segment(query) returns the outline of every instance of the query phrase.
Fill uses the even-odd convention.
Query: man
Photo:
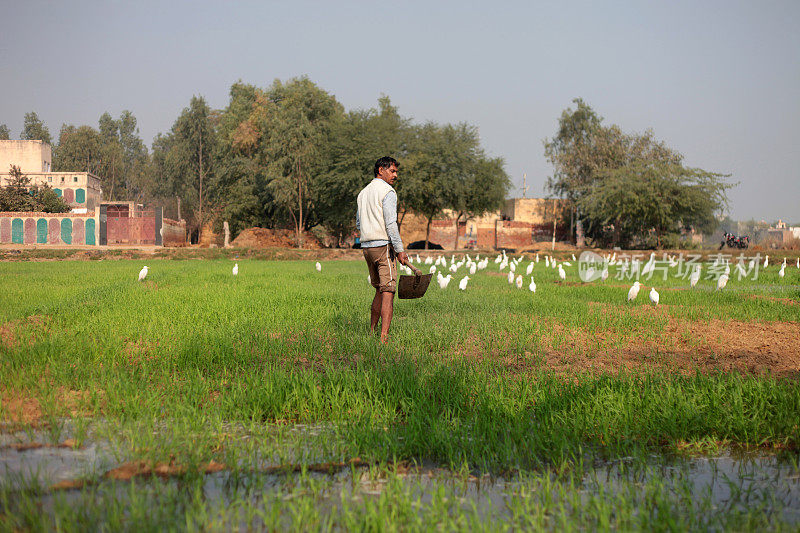
[[[382,343],[386,343],[393,314],[393,300],[398,278],[395,262],[395,258],[404,265],[411,266],[407,255],[404,250],[397,224],[397,194],[393,187],[397,179],[399,163],[391,157],[382,157],[374,164],[374,179],[359,193],[357,201],[358,208],[356,220],[363,253],[368,266],[371,283],[376,290],[370,309],[370,328],[374,334],[378,323],[381,322],[380,338]]]

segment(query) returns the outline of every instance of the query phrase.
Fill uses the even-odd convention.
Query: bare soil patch
[[[231,243],[234,247],[257,248],[284,247],[290,248],[297,246],[296,234],[293,230],[279,229],[271,229],[254,227],[243,230]],[[322,246],[315,236],[309,232],[303,232],[303,246],[307,249],[320,249]]]
[[[791,322],[767,322],[763,323],[713,319],[707,322],[691,321],[666,316],[667,309],[639,305],[634,312],[645,314],[663,314],[668,321],[663,330],[652,335],[632,334],[627,338],[614,331],[594,333],[578,328],[570,328],[555,324],[542,339],[544,366],[560,373],[571,373],[590,370],[615,374],[622,370],[657,370],[685,374],[733,371],[750,374],[768,373],[783,377],[794,377],[800,374],[800,324]]]
[[[4,389],[0,391],[0,425],[26,425],[37,426],[43,423],[42,418],[48,414],[44,412],[39,399],[28,392]],[[86,416],[90,414],[87,405],[92,395],[91,391],[74,390],[63,387],[58,387],[55,392],[54,404],[59,410],[59,414],[73,416]],[[71,445],[72,441],[65,441],[66,444]],[[101,391],[96,394],[102,395]]]
[[[0,342],[9,348],[13,348],[17,346],[18,336],[18,331],[28,328],[33,328],[42,327],[45,322],[45,317],[38,315],[32,315],[21,319],[10,321],[0,325]]]

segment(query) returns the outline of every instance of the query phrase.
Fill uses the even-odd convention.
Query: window
[[[76,175],[74,178],[74,182],[77,182],[78,181],[78,177]]]
[[[65,179],[62,175],[61,180],[61,182],[64,183]]]
[[[52,176],[48,176],[48,181],[51,182],[52,182]]]

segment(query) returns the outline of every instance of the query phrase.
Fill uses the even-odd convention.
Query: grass
[[[79,441],[110,441],[118,461],[178,462],[188,469],[180,483],[103,482],[58,496],[36,487],[20,491],[17,483],[0,486],[0,522],[0,528],[135,529],[133,523],[155,529],[226,529],[238,523],[295,528],[422,529],[434,525],[447,529],[510,527],[660,529],[704,528],[719,524],[777,528],[774,506],[718,509],[682,488],[652,478],[641,491],[632,479],[611,495],[597,482],[586,499],[585,475],[594,461],[654,453],[714,452],[722,447],[777,448],[796,460],[799,442],[800,389],[795,377],[709,370],[726,355],[711,353],[702,373],[684,365],[677,374],[678,352],[695,353],[691,326],[710,322],[767,324],[800,322],[800,275],[790,262],[783,280],[773,265],[753,281],[731,280],[725,291],[716,292],[708,279],[689,292],[685,279],[652,280],[661,293],[661,307],[650,308],[644,288],[635,303],[625,305],[628,280],[575,284],[558,284],[556,271],[535,266],[536,294],[510,287],[494,263],[471,279],[467,291],[433,286],[422,300],[397,301],[389,346],[381,346],[367,330],[367,309],[372,296],[361,261],[329,261],[318,274],[312,261],[269,261],[240,258],[240,276],[231,277],[232,261],[223,258],[189,261],[156,259],[0,263],[0,385],[3,395],[2,418],[13,418],[11,396],[35,399],[52,442],[64,437],[63,416],[78,421]],[[484,472],[523,480],[506,498],[502,513],[461,506],[446,484],[416,490],[395,473],[398,464],[435,464],[467,476]],[[301,471],[308,465],[358,457],[370,463],[388,483],[378,497],[367,497],[324,476],[320,480]],[[190,473],[211,460],[225,463],[232,479],[222,499],[202,499],[204,478]],[[300,465],[301,472],[284,476],[280,490],[263,493],[262,471],[267,464]],[[135,282],[143,263],[151,267],[146,283]],[[36,502],[48,502],[48,513],[35,513]],[[685,498],[697,501],[693,512],[681,506]],[[569,281],[578,281],[575,266],[567,268]],[[156,500],[164,512],[148,513]]]

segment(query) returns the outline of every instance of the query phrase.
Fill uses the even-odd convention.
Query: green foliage
[[[587,235],[601,236],[605,227],[613,225],[617,242],[632,244],[652,230],[656,238],[656,246],[662,246],[661,237],[666,234],[678,234],[682,229],[693,227],[703,231],[713,228],[717,222],[713,214],[725,206],[725,190],[730,187],[721,180],[724,176],[699,169],[688,169],[679,164],[649,163],[638,161],[631,164],[599,173],[597,183],[585,187],[578,195],[577,206],[585,215]]]
[[[262,137],[262,148],[266,163],[266,185],[271,194],[278,209],[290,215],[298,235],[298,243],[301,238],[301,233],[313,219],[306,214],[306,209],[313,207],[319,195],[317,179],[325,170],[327,162],[324,156],[336,122],[342,119],[344,109],[335,98],[306,78],[300,78],[284,83],[277,79],[267,92],[268,103],[261,107],[257,121],[260,130],[269,134]]]
[[[9,140],[10,138],[10,131],[7,125],[5,124],[0,124],[0,140]]]
[[[426,241],[428,241],[431,221],[446,209],[455,211],[458,219],[466,215],[478,216],[501,207],[510,184],[501,159],[488,159],[480,147],[477,129],[465,124],[439,126],[431,122],[415,129],[403,174],[402,200],[407,208],[427,218]]]
[[[88,125],[78,126],[63,124],[59,134],[59,141],[53,152],[53,171],[58,172],[83,171],[90,172],[101,177],[103,192],[109,191],[108,183],[103,179],[106,175],[104,171],[104,151],[103,140],[98,131]]]
[[[23,129],[21,135],[21,140],[40,140],[49,144],[52,144],[51,136],[47,127],[39,118],[36,112],[25,113]]]
[[[188,107],[184,108],[168,134],[157,136],[153,144],[152,192],[154,196],[165,198],[179,198],[185,208],[184,217],[188,219],[192,228],[199,229],[209,217],[206,198],[208,184],[214,180],[214,160],[212,156],[216,150],[217,140],[215,115],[202,97],[193,96]]]
[[[317,182],[319,189],[318,199],[315,206],[318,216],[328,229],[341,240],[355,229],[356,198],[361,189],[373,178],[375,160],[385,155],[390,155],[402,162],[409,152],[409,143],[414,132],[409,120],[400,116],[397,109],[385,95],[378,100],[378,109],[351,111],[334,124],[328,156],[331,163],[319,177]],[[403,191],[403,179],[399,178],[397,187],[399,191]],[[401,213],[405,204],[401,193],[399,209]]]
[[[717,223],[715,216],[726,204],[726,192],[731,186],[724,181],[726,175],[683,166],[683,155],[656,140],[651,130],[641,134],[626,134],[616,125],[602,126],[602,119],[580,99],[576,99],[577,110],[569,108],[561,114],[557,136],[545,142],[545,155],[554,167],[554,173],[547,183],[551,191],[572,201],[584,223],[586,236],[601,244],[612,244],[624,247],[647,245],[653,233],[652,245],[662,246],[662,236],[669,234],[677,235],[683,230],[711,231]]]
[[[58,145],[53,150],[53,171],[85,171],[93,173],[100,178],[105,199],[113,200],[126,199],[141,200],[151,188],[147,182],[150,159],[146,147],[139,137],[135,117],[126,109],[116,121],[106,112],[99,118],[99,130],[86,125],[78,126],[62,124]]]
[[[8,185],[0,188],[0,211],[61,213],[70,211],[70,206],[47,185],[31,185],[30,179],[22,173],[19,167],[11,164]]]

